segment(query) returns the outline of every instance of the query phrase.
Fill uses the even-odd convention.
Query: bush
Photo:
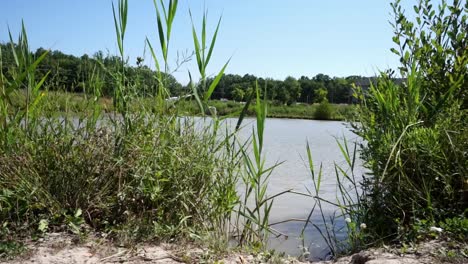
[[[314,118],[318,120],[328,120],[332,119],[333,115],[333,109],[331,105],[325,100],[316,107],[314,115]]]
[[[460,14],[466,11],[467,6],[463,7],[459,1],[454,1],[453,5],[449,6],[443,3],[439,12],[433,11],[430,1],[422,1],[415,7],[418,23],[410,23],[402,12],[398,1],[393,5],[396,19],[394,26],[397,35],[393,38],[401,50],[392,50],[401,57],[402,66],[400,70],[406,80],[402,85],[395,84],[391,74],[383,74],[380,80],[367,91],[358,91],[361,103],[353,130],[367,142],[363,147],[362,154],[366,167],[372,171],[372,176],[365,178],[362,186],[364,195],[363,202],[364,220],[368,225],[373,238],[390,238],[399,235],[405,236],[405,230],[410,230],[412,225],[421,220],[435,223],[464,213],[468,203],[463,194],[467,192],[468,162],[468,120],[465,95],[468,75],[468,50],[466,46],[466,15],[462,18]]]

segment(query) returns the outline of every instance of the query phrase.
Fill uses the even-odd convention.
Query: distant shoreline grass
[[[352,114],[355,108],[355,105],[339,104],[329,104],[330,108],[328,114],[325,118],[317,116],[317,108],[321,105],[317,104],[305,104],[301,103],[290,105],[282,105],[270,101],[267,117],[271,118],[292,119],[322,120],[327,121],[342,121],[348,119]],[[77,114],[94,110],[94,96],[81,93],[77,93],[50,91],[44,91],[46,109],[48,113],[75,113]],[[217,114],[224,117],[228,116],[237,117],[245,105],[245,103],[232,101],[210,100],[209,105],[216,108]],[[175,103],[181,112],[187,115],[196,116],[201,116],[202,114],[194,101],[180,101]],[[154,98],[134,98],[130,105],[133,110],[151,109],[154,105]],[[111,97],[101,97],[98,99],[102,112],[107,113],[114,112],[113,101]],[[15,93],[13,104],[20,108],[25,106],[25,96],[24,92],[20,91]],[[251,117],[255,116],[255,106],[251,105],[247,112],[247,116]],[[205,114],[210,114],[207,110]]]

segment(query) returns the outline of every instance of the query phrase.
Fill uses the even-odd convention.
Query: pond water
[[[270,196],[291,189],[300,192],[306,192],[306,188],[313,190],[313,183],[307,160],[306,142],[309,142],[316,171],[322,166],[323,175],[320,196],[328,200],[335,202],[337,198],[337,189],[334,163],[346,168],[346,162],[337,144],[337,140],[341,141],[345,139],[352,151],[355,142],[359,140],[357,136],[351,132],[348,126],[342,122],[289,119],[267,119],[264,137],[264,145],[267,164],[273,165],[277,162],[284,162],[275,169],[270,179],[268,191]],[[306,219],[315,203],[313,198],[288,193],[275,198],[271,214],[270,223],[280,222],[291,219]],[[272,226],[277,230],[289,237],[271,238],[269,242],[269,248],[294,256],[300,255],[302,242],[298,237],[305,223],[298,221],[293,221]],[[325,242],[315,227],[309,225],[305,232],[304,243],[312,258],[325,258],[329,251]],[[252,127],[256,124],[254,119],[246,119],[240,135],[246,138],[252,134]],[[312,218],[312,222],[323,229],[323,222],[320,214],[317,209]],[[337,212],[335,207],[322,202],[325,215],[330,216]],[[356,175],[362,175],[361,165],[354,170]],[[338,219],[337,226],[343,226],[343,219]],[[344,237],[346,233],[342,232],[336,235]]]

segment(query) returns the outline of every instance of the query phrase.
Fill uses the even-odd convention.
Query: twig
[[[294,218],[290,219],[282,221],[276,222],[268,225],[271,226],[285,223],[292,222],[307,222],[307,219],[297,219]]]
[[[122,255],[128,251],[129,250],[124,250],[122,251],[117,253],[113,255],[100,259],[100,262],[103,262],[110,259],[121,256]]]

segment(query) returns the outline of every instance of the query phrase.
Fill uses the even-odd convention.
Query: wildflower
[[[345,217],[345,222],[350,223],[352,222],[351,218],[347,217],[346,219]]]
[[[309,250],[308,248],[303,246],[299,246],[299,248],[302,252],[302,257],[307,258],[310,254]]]
[[[361,223],[360,228],[362,229],[366,229],[367,227],[368,226],[364,223]]]
[[[442,228],[436,227],[432,226],[434,227],[430,227],[430,231],[432,232],[436,232],[440,233],[444,230]]]

